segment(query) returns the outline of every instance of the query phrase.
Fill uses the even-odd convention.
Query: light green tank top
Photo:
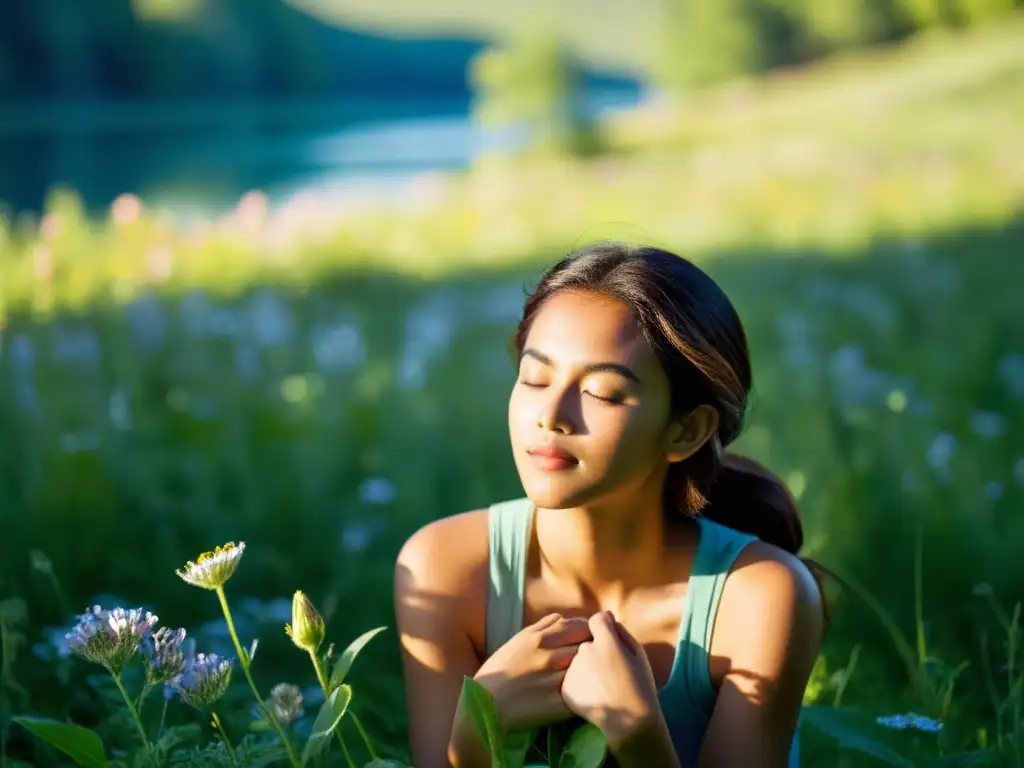
[[[712,714],[717,696],[710,673],[709,650],[714,620],[728,573],[741,550],[757,537],[734,530],[699,516],[700,533],[684,604],[675,658],[668,681],[659,692],[661,708],[683,768],[696,766],[702,742]],[[490,578],[486,612],[486,647],[488,656],[523,628],[525,576],[534,505],[526,498],[491,505],[489,510]],[[798,741],[795,737],[788,768],[798,767]]]

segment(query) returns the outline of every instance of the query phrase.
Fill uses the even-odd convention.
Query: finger
[[[547,664],[549,669],[558,670],[566,670],[578,653],[580,648],[587,643],[578,643],[580,644],[569,645],[558,647],[549,652]]]
[[[553,626],[564,619],[559,613],[551,613],[541,618],[532,625],[532,629],[539,631],[545,630]]]
[[[639,656],[643,651],[642,645],[636,639],[626,628],[621,622],[615,621],[615,628],[617,636],[623,646],[634,656]]]
[[[590,617],[588,624],[591,633],[594,639],[595,644],[601,644],[609,642],[620,644],[615,626],[615,620],[609,611],[602,611]]]
[[[577,644],[592,639],[592,634],[588,620],[581,618],[566,618],[546,629],[542,638],[541,647],[554,648],[565,645]]]

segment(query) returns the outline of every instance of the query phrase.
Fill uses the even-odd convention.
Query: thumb
[[[614,618],[614,614],[610,611],[603,611],[591,617],[590,622],[591,632],[596,642],[599,635],[606,641],[610,640],[622,649],[635,656],[642,652],[641,646],[622,624]]]
[[[617,621],[614,622],[617,636],[621,644],[634,656],[640,656],[644,654],[643,647],[627,629],[624,625]]]

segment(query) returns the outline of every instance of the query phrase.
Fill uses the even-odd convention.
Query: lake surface
[[[362,191],[385,196],[420,173],[465,168],[483,149],[518,140],[515,135],[490,135],[471,122],[467,99],[431,102],[381,101],[335,106],[291,108],[264,105],[239,115],[218,114],[215,109],[185,110],[123,109],[62,116],[58,111],[19,130],[0,130],[0,204],[9,211],[39,211],[52,187],[67,186],[76,189],[91,212],[100,213],[122,192],[136,193],[148,203],[186,217],[214,216],[232,207],[248,190],[263,189],[273,205],[302,189]],[[585,99],[587,112],[594,115],[636,104],[642,94],[638,85],[592,87]]]

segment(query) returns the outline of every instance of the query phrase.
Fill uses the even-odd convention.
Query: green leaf
[[[480,683],[466,675],[460,695],[460,703],[471,713],[478,733],[488,746],[492,759],[492,768],[508,768],[504,747],[504,739],[499,716],[493,697]]]
[[[509,768],[524,768],[526,760],[526,756],[536,737],[536,730],[532,730],[527,732],[519,732],[507,734],[505,737],[503,747],[506,763]]]
[[[364,765],[364,768],[411,768],[411,766],[407,766],[406,764],[396,760],[378,758]]]
[[[306,766],[310,759],[317,755],[326,745],[333,732],[340,722],[347,709],[352,697],[352,689],[347,685],[341,685],[331,693],[322,706],[316,718],[302,755],[301,765]]]
[[[558,766],[563,748],[561,735],[558,729],[554,726],[547,726],[547,734],[546,743],[548,764],[552,766]]]
[[[902,766],[906,768],[914,768],[914,763],[879,741],[871,738],[863,733],[867,728],[854,711],[847,708],[808,706],[802,709],[800,718],[802,723],[806,723],[835,738],[842,747],[855,750],[891,765]]]
[[[586,723],[574,731],[559,759],[558,768],[601,768],[604,764],[607,753],[607,743],[601,730],[591,723]]]
[[[333,690],[343,683],[356,657],[367,644],[378,634],[388,627],[382,626],[366,632],[354,640],[342,653],[334,667],[329,684],[329,690]]]
[[[89,768],[107,768],[108,762],[101,739],[96,733],[83,727],[50,719],[27,716],[13,717],[13,721],[18,723],[55,748],[65,753],[80,765]]]

